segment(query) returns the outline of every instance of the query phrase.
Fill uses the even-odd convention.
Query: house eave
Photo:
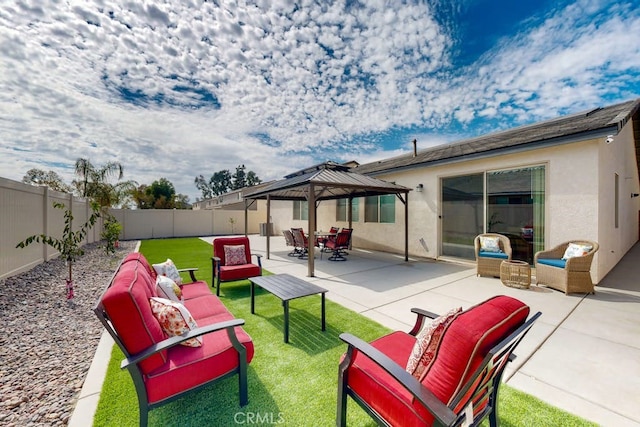
[[[513,146],[488,150],[480,152],[434,160],[414,163],[407,165],[388,168],[370,172],[365,172],[364,175],[376,176],[428,167],[452,164],[495,157],[499,155],[515,154],[545,148],[570,144],[587,140],[606,137],[610,135],[617,135],[624,123],[617,122],[609,126],[579,133],[579,134],[568,135],[544,140],[530,142]]]

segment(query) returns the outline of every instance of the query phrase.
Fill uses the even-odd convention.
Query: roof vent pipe
[[[417,155],[417,140],[415,139],[414,138],[412,142],[413,144],[413,157],[416,157]]]

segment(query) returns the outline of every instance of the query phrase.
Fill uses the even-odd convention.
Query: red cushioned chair
[[[291,228],[291,231],[294,238],[295,244],[299,254],[297,258],[303,259],[307,259],[308,255],[308,244],[309,246],[308,237],[304,233],[303,228]]]
[[[347,396],[351,396],[363,409],[381,425],[424,426],[436,425],[440,426],[479,425],[488,415],[491,427],[497,425],[496,407],[498,390],[503,372],[508,361],[515,357],[512,352],[541,314],[537,313],[527,320],[530,308],[520,301],[506,296],[497,296],[462,312],[445,328],[432,362],[420,381],[405,369],[420,330],[428,317],[435,318],[434,314],[418,309],[411,310],[419,316],[413,329],[410,333],[395,332],[378,339],[369,344],[349,334],[341,334],[340,338],[349,345],[339,367],[337,414],[336,422],[338,426],[346,426]]]
[[[212,285],[217,287],[216,291],[216,295],[220,296],[220,286],[221,282],[240,280],[263,275],[262,274],[261,259],[262,255],[254,254],[257,259],[257,264],[251,263],[251,253],[249,241],[248,237],[227,237],[225,238],[216,238],[213,242],[212,273]],[[243,264],[229,265],[225,255],[225,246],[238,246],[240,245],[244,246],[244,251],[245,259]]]
[[[349,247],[352,231],[351,229],[344,229],[338,233],[335,240],[331,240],[327,241],[325,246],[332,251],[332,255],[327,260],[334,261],[346,261],[345,254],[346,256],[346,251]]]

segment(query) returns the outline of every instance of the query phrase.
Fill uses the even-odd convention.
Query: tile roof
[[[374,175],[397,170],[413,168],[490,156],[512,151],[532,149],[544,146],[575,142],[587,139],[617,134],[624,125],[640,107],[640,98],[613,105],[533,124],[457,142],[438,146],[412,153],[357,166],[351,170],[361,174]]]

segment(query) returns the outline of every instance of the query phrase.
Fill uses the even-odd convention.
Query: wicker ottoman
[[[500,278],[502,283],[506,286],[523,289],[528,289],[531,284],[531,269],[529,264],[525,261],[512,260],[508,261],[503,261],[500,266]]]

